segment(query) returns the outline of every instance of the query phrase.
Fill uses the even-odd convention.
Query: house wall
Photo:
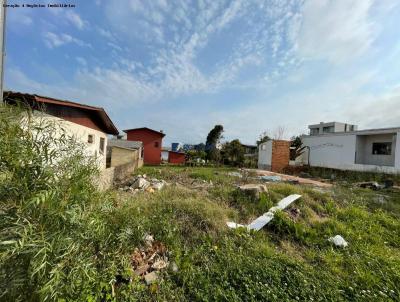
[[[121,165],[132,162],[137,162],[137,165],[139,165],[140,155],[141,150],[130,149],[113,146],[111,149],[111,167],[113,167]]]
[[[173,152],[169,152],[168,161],[169,163],[174,164],[184,164],[185,162],[185,154],[181,153]]]
[[[280,172],[284,169],[289,165],[290,155],[290,143],[289,141],[279,140],[273,140],[272,143],[272,150],[271,167],[271,171],[276,172]]]
[[[259,145],[258,160],[258,168],[261,169],[270,170],[271,168],[272,154],[272,140],[267,141]]]
[[[397,132],[396,137],[395,158],[395,168],[400,174],[400,132]]]
[[[365,142],[362,138],[357,140],[357,135],[349,134],[345,135],[332,135],[310,136],[302,136],[303,145],[308,147],[302,156],[302,162],[311,166],[322,167],[345,170],[366,171],[390,173],[400,173],[400,164],[398,151],[400,147],[397,139],[396,142],[395,167],[386,166],[382,166],[374,164],[363,164],[359,163],[363,156],[356,154],[356,147],[361,148]]]
[[[382,134],[378,135],[357,135],[356,162],[358,164],[362,164],[384,166],[390,166],[394,167],[395,162],[396,144],[396,135],[390,134]],[[373,148],[373,144],[378,142],[392,142],[392,151],[391,155],[380,155],[372,153]]]
[[[97,160],[100,169],[105,169],[106,167],[107,136],[104,132],[91,128],[69,121],[56,117],[40,111],[34,110],[32,117],[38,121],[50,122],[54,123],[59,126],[59,129],[55,131],[54,136],[59,137],[63,134],[63,130],[69,135],[75,138],[77,142],[81,143],[85,148],[85,153],[89,156],[94,156]],[[100,152],[100,138],[104,138],[104,152]],[[88,135],[93,135],[93,143],[88,143]]]
[[[127,140],[136,141],[140,141],[143,143],[144,151],[144,164],[150,164],[159,165],[161,162],[161,157],[162,137],[161,135],[149,130],[145,129],[139,129],[135,130],[127,131]],[[155,147],[156,143],[158,143],[158,147]]]

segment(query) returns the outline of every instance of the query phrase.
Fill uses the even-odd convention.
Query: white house
[[[76,141],[82,143],[85,148],[85,153],[96,158],[100,168],[105,170],[106,166],[107,134],[116,135],[119,132],[103,108],[91,106],[53,98],[41,96],[34,94],[30,94],[15,92],[4,92],[4,102],[11,104],[16,104],[21,101],[33,109],[33,118],[40,119],[46,121],[55,121],[66,134],[74,137]],[[54,133],[55,137],[61,133]]]
[[[332,122],[334,123],[323,123],[309,126],[310,130],[310,135],[302,136],[302,141],[306,149],[301,158],[302,162],[311,166],[332,168],[336,169],[362,171],[366,171],[390,173],[400,173],[400,127],[392,128],[373,129],[353,131],[350,129],[357,129],[356,125],[351,125]],[[338,131],[335,127],[336,124],[348,125]],[[320,129],[335,126],[328,131],[320,131]],[[318,133],[314,129],[319,128]]]

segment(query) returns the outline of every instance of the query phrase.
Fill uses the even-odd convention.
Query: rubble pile
[[[164,180],[160,180],[156,178],[148,178],[145,174],[143,175],[138,175],[126,182],[119,189],[119,190],[127,192],[136,193],[140,191],[145,191],[151,193],[158,191],[164,188],[167,184]]]
[[[154,240],[153,236],[147,235],[145,238],[145,246],[140,248],[136,248],[133,252],[131,256],[131,264],[135,275],[141,278],[149,285],[157,281],[160,276],[160,272],[168,268],[170,265],[168,258],[168,253],[166,248],[164,244],[158,241]],[[171,263],[171,269],[175,271],[177,270],[175,263]]]

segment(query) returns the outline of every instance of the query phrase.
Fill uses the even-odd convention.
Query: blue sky
[[[216,124],[222,124],[225,129],[224,137],[228,140],[238,138],[244,143],[254,143],[261,132],[267,131],[271,136],[277,135],[277,128],[283,128],[285,137],[306,132],[308,124],[334,120],[358,124],[362,128],[400,126],[400,3],[395,0],[301,0],[231,0],[174,1],[160,0],[145,1],[135,0],[74,0],[75,8],[9,8],[7,26],[5,85],[7,89],[45,95],[104,107],[120,130],[145,126],[166,132],[165,143],[176,141],[191,143],[203,142],[209,130]],[[8,0],[9,4],[21,4],[27,2]],[[28,3],[47,3],[47,1],[31,1]]]

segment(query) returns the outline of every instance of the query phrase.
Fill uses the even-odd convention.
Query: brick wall
[[[290,153],[290,143],[289,141],[279,140],[274,140],[272,146],[271,171],[276,172],[281,172],[289,165]]]

